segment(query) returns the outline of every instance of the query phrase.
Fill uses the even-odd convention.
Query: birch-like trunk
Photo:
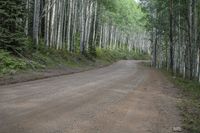
[[[40,17],[40,0],[35,0],[34,3],[34,12],[33,27],[33,41],[35,45],[38,45],[39,41],[39,31]]]

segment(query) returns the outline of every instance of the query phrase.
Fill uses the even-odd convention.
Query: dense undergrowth
[[[182,99],[179,105],[180,110],[183,117],[183,125],[187,132],[190,133],[200,133],[200,84],[199,82],[190,80],[184,79],[180,76],[175,77],[177,78],[172,78],[172,76],[170,76],[173,83],[180,88],[181,92]]]
[[[40,69],[51,68],[60,66],[73,67],[81,67],[91,65],[95,65],[96,63],[101,64],[108,64],[114,62],[118,60],[133,59],[148,59],[149,56],[145,54],[139,54],[132,51],[124,50],[115,50],[97,49],[96,52],[96,56],[92,56],[88,54],[82,55],[78,53],[70,53],[66,51],[62,50],[40,48],[36,50],[32,50],[32,47],[27,49],[30,49],[26,51],[27,47],[22,54],[18,53],[14,55],[4,50],[0,50],[0,74],[1,76],[7,74],[14,74],[17,72],[31,70],[36,70]]]
[[[150,58],[151,57],[147,54],[143,53],[137,53],[134,51],[130,51],[121,49],[115,50],[101,49],[97,49],[97,59],[100,59],[105,60],[111,62],[119,60],[149,60]]]

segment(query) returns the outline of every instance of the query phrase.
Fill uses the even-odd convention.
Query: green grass
[[[134,51],[130,51],[121,49],[115,50],[99,49],[95,50],[97,51],[97,58],[98,58],[109,61],[124,60],[149,60],[150,58],[151,57],[147,54],[141,53],[135,53]]]
[[[183,117],[183,125],[187,132],[190,133],[200,133],[200,83],[196,81],[195,81],[184,79],[181,77],[172,78],[172,77],[168,72],[168,75],[173,83],[178,87],[180,88],[180,92],[181,92],[182,99],[179,105],[177,106],[180,108],[181,114]]]
[[[37,69],[45,67],[43,65],[38,63],[34,61],[29,60],[16,57],[12,55],[8,52],[1,50],[0,51],[0,73],[1,75],[5,74],[9,74],[14,73],[20,70],[24,70],[28,68]]]
[[[58,67],[80,67],[94,64],[94,62],[89,59],[86,58],[86,57],[79,54],[74,54],[59,50],[48,49],[50,50],[42,51],[37,51],[30,54],[22,57],[18,57],[11,54],[10,53],[3,50],[0,50],[0,76],[12,74],[14,74],[21,71],[35,70],[42,69]]]
[[[118,60],[135,59],[139,59],[144,60],[149,59],[149,56],[145,54],[140,54],[132,52],[134,51],[120,50],[115,50],[97,49],[96,52],[96,57],[93,57],[89,55],[90,54],[84,56],[78,53],[70,53],[65,50],[45,49],[47,48],[42,47],[37,50],[28,50],[32,48],[27,48],[26,52],[23,53],[23,55],[19,54],[20,55],[14,55],[4,50],[0,50],[0,76],[2,76],[6,74],[14,74],[21,71],[35,70],[42,69],[58,67],[60,66],[65,67],[81,67],[99,65],[105,65],[110,64]]]

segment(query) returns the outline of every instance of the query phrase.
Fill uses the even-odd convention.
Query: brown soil
[[[110,66],[102,68],[74,74],[56,77],[4,86],[0,86],[0,132],[3,133],[173,133],[172,128],[181,126],[179,113],[176,107],[177,97],[177,90],[163,75],[153,68],[147,68],[140,65],[140,61],[120,61]]]
[[[76,67],[72,67],[62,66],[53,68],[37,70],[35,71],[32,70],[28,71],[20,72],[13,74],[5,75],[0,77],[0,85],[6,85],[18,83],[24,82],[37,80],[42,79],[54,77],[59,76],[72,74],[86,71],[94,69],[104,67],[109,65],[107,64],[98,64],[89,66]]]

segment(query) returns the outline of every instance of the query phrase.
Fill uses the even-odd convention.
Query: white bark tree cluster
[[[147,11],[150,17],[149,18],[150,25],[149,26],[151,36],[152,56],[152,64],[158,68],[162,68],[165,67],[169,70],[175,75],[180,74],[185,78],[199,80],[200,83],[200,44],[199,46],[200,38],[200,1],[196,0],[186,0],[188,1],[174,0],[163,1],[155,0],[157,1],[149,0],[142,0],[143,4]],[[167,6],[167,11],[166,9]]]
[[[128,49],[129,51],[134,50],[135,50],[135,52],[141,53],[146,52],[150,53],[150,43],[148,37],[148,33],[144,32],[138,32],[126,33],[118,28],[119,27],[116,27],[107,23],[104,23],[104,24],[100,26],[100,41],[99,46],[100,48],[117,49]]]
[[[34,10],[33,17],[33,30],[32,34],[34,43],[38,45],[40,40],[43,39],[47,47],[58,49],[65,49],[71,52],[79,51],[80,53],[84,53],[93,50],[97,47],[102,48],[114,49],[119,48],[124,49],[126,48],[130,50],[134,49],[140,52],[148,52],[149,47],[148,42],[145,38],[147,37],[147,34],[143,32],[135,32],[127,33],[120,29],[119,27],[102,20],[101,18],[103,13],[101,2],[97,0],[27,0],[27,8],[31,8],[30,3],[34,3],[33,10]],[[27,29],[29,28],[27,23],[26,28],[26,32],[30,30]]]

